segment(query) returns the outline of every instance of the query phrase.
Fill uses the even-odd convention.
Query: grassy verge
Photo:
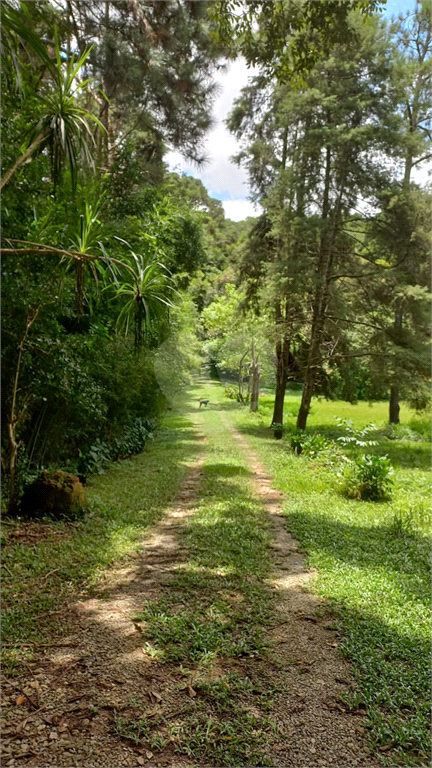
[[[393,496],[387,504],[344,499],[339,488],[337,459],[327,451],[310,458],[293,454],[289,447],[289,433],[293,428],[299,400],[292,395],[288,400],[287,432],[283,441],[275,441],[268,427],[271,416],[271,399],[263,397],[258,415],[248,414],[246,410],[233,405],[231,417],[261,457],[276,486],[286,493],[285,513],[289,527],[309,556],[309,562],[319,570],[315,590],[330,602],[340,618],[344,633],[342,649],[352,662],[359,686],[357,695],[348,703],[355,709],[363,710],[372,742],[386,764],[407,766],[424,765],[430,750],[429,724],[430,708],[430,521],[429,490],[430,444],[421,440],[426,434],[426,423],[405,409],[402,415],[414,434],[400,429],[398,439],[387,439],[385,423],[387,404],[357,405],[314,401],[308,430],[334,439],[339,432],[333,416],[351,419],[358,428],[373,420],[377,425],[378,445],[364,450],[390,456],[395,470]]]
[[[30,656],[31,649],[21,644],[42,642],[54,632],[62,633],[66,629],[56,613],[69,597],[97,582],[102,571],[112,562],[126,556],[138,548],[144,531],[160,519],[176,492],[187,471],[188,464],[196,458],[198,449],[191,423],[182,418],[170,416],[154,441],[138,456],[112,466],[105,474],[91,477],[86,492],[91,505],[91,513],[79,524],[47,522],[28,524],[19,521],[2,527],[2,589],[3,611],[2,619],[3,661],[8,672],[12,672],[15,666]]]
[[[191,555],[188,563],[174,574],[169,586],[169,598],[148,602],[139,617],[144,623],[147,651],[175,675],[179,670],[189,675],[194,697],[188,713],[177,723],[168,727],[162,722],[148,734],[148,744],[158,735],[160,740],[168,739],[178,753],[186,754],[202,764],[229,765],[268,765],[266,753],[277,729],[267,713],[275,687],[266,678],[267,657],[264,639],[265,625],[269,623],[273,610],[272,594],[262,581],[270,568],[266,552],[268,541],[268,521],[260,503],[250,491],[251,474],[243,454],[231,440],[218,412],[207,410],[198,415],[207,438],[206,454],[197,510],[183,534]],[[235,666],[240,662],[241,672]]]

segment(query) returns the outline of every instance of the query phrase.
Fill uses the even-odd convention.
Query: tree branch
[[[2,189],[8,182],[21,165],[27,161],[37,148],[43,141],[48,135],[48,130],[46,129],[39,134],[34,140],[23,154],[18,157],[10,168],[6,172],[2,178],[0,182],[0,189]]]

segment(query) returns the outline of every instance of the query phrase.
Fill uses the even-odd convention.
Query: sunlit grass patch
[[[161,517],[174,496],[188,470],[188,465],[200,454],[196,435],[190,422],[177,415],[167,419],[156,439],[138,456],[112,466],[105,474],[92,477],[86,489],[92,510],[85,519],[76,524],[62,523],[50,524],[53,534],[33,544],[7,540],[4,535],[2,558],[3,570],[2,577],[3,613],[2,617],[3,657],[6,663],[9,658],[15,667],[21,655],[12,649],[17,642],[39,642],[54,631],[60,632],[66,629],[49,613],[62,605],[64,601],[79,590],[96,583],[109,564],[130,554],[140,546],[145,531]],[[21,525],[18,521],[5,530],[14,530]]]

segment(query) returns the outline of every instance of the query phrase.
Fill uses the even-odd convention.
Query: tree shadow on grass
[[[146,530],[159,521],[171,504],[188,470],[187,465],[200,454],[196,432],[189,428],[189,422],[175,420],[176,428],[164,428],[153,443],[149,443],[141,454],[111,465],[104,474],[91,476],[85,491],[91,505],[91,513],[77,524],[57,523],[55,533],[65,530],[65,537],[53,536],[40,542],[36,547],[33,541],[29,544],[15,543],[3,549],[3,560],[8,568],[20,575],[18,588],[7,576],[3,580],[3,593],[4,605],[2,628],[4,642],[39,640],[50,632],[52,622],[46,613],[61,604],[81,586],[91,582],[101,569],[107,568],[113,559],[133,550],[142,540]]]
[[[398,588],[405,596],[408,601],[415,601],[430,607],[430,599],[424,586],[419,579],[419,569],[424,571],[423,576],[428,580],[430,543],[429,538],[418,533],[409,533],[397,529],[393,523],[368,527],[356,524],[350,524],[303,512],[292,512],[288,517],[290,530],[297,536],[307,551],[330,557],[342,563],[368,571],[373,575],[374,571],[381,573],[387,571],[396,579]]]

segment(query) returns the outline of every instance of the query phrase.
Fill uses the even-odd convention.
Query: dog
[[[200,399],[199,402],[199,407],[200,409],[202,405],[207,406],[209,402],[209,399]]]

